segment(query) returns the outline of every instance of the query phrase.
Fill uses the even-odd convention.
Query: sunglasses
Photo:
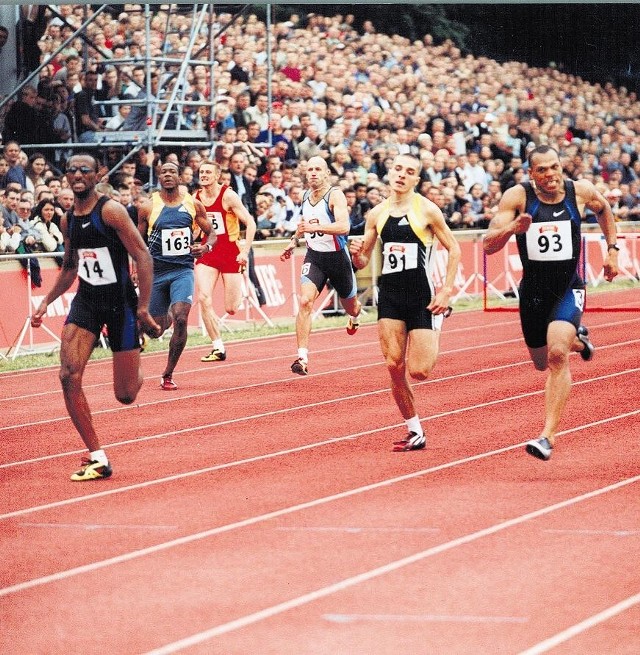
[[[93,172],[95,172],[93,168],[89,166],[84,165],[82,166],[70,166],[66,168],[66,173],[70,174],[74,174],[79,171],[83,174],[87,174]]]

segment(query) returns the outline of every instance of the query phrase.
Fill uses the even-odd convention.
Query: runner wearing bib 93
[[[139,209],[138,228],[142,236],[147,239],[149,251],[153,259],[154,277],[149,310],[164,332],[172,324],[173,332],[170,340],[167,363],[161,379],[160,387],[167,391],[176,390],[177,386],[173,380],[172,375],[187,342],[188,319],[194,296],[194,257],[199,257],[213,248],[216,237],[205,209],[201,202],[193,198],[180,184],[180,170],[177,164],[167,161],[161,166],[158,178],[160,190],[154,193]],[[199,228],[207,237],[206,242],[194,243],[194,231]]]
[[[497,253],[515,235],[523,270],[519,293],[519,303],[522,332],[532,361],[537,371],[549,370],[545,390],[545,423],[539,438],[526,442],[526,452],[546,462],[551,456],[559,423],[570,392],[571,380],[569,353],[579,352],[583,360],[588,361],[593,357],[594,348],[588,338],[588,329],[581,324],[585,303],[585,285],[578,272],[581,249],[581,218],[585,207],[593,210],[608,245],[607,257],[604,262],[604,276],[607,281],[612,281],[618,272],[615,222],[609,203],[589,180],[564,180],[559,155],[555,149],[545,145],[533,150],[528,157],[530,182],[516,185],[504,193],[496,215],[490,224],[484,242],[484,249],[487,254]]]

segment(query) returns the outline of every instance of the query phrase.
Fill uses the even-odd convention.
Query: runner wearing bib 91
[[[542,145],[533,150],[528,157],[530,182],[516,185],[504,193],[496,215],[490,224],[484,242],[484,249],[487,254],[497,253],[515,235],[523,270],[519,293],[520,318],[524,340],[535,368],[540,371],[549,370],[545,387],[545,423],[539,438],[526,443],[526,452],[546,462],[551,456],[559,423],[570,392],[571,378],[569,363],[569,352],[579,352],[583,360],[588,361],[593,357],[594,348],[588,338],[588,330],[581,323],[585,302],[585,285],[578,272],[581,249],[581,219],[585,206],[595,214],[608,246],[608,253],[603,266],[605,279],[611,282],[618,272],[615,222],[609,203],[589,180],[564,180],[559,154],[551,146]]]
[[[388,173],[390,197],[367,212],[364,238],[351,241],[349,247],[355,267],[361,269],[367,266],[379,235],[383,249],[383,260],[379,286],[378,309],[378,331],[382,352],[391,380],[392,394],[409,432],[404,439],[394,442],[393,450],[399,452],[420,450],[426,447],[426,438],[416,410],[414,394],[407,376],[420,381],[427,379],[437,361],[443,318],[450,312],[449,303],[460,258],[460,247],[446,223],[441,210],[431,201],[414,191],[420,180],[421,161],[411,155],[397,155]],[[448,257],[444,285],[436,291],[431,272],[438,242],[448,251]]]
[[[193,303],[194,287],[194,257],[199,257],[213,248],[216,237],[205,209],[201,202],[193,198],[180,184],[180,169],[176,163],[168,162],[161,165],[158,180],[161,188],[139,207],[138,230],[147,240],[149,251],[153,259],[154,276],[149,311],[163,331],[173,324],[173,332],[169,344],[168,360],[160,382],[161,389],[169,391],[177,389],[172,375],[187,342],[188,317]],[[208,237],[206,242],[194,243],[194,233],[198,228]]]

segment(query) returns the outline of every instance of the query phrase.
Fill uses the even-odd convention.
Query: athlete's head
[[[200,186],[205,187],[215,184],[219,179],[222,168],[219,163],[213,160],[207,159],[200,164],[199,171],[199,180]]]
[[[66,176],[70,186],[75,196],[80,199],[88,197],[94,189],[98,180],[98,164],[94,156],[89,153],[84,152],[80,152],[71,156],[67,163],[66,170]]]
[[[328,182],[330,173],[326,162],[321,156],[314,156],[307,161],[306,172],[307,181],[310,188],[319,188],[323,186]]]
[[[179,189],[180,177],[180,166],[174,162],[169,161],[162,164],[160,169],[158,178],[161,188],[167,190]]]
[[[529,168],[529,176],[537,189],[548,194],[553,194],[562,189],[563,183],[562,167],[558,152],[553,148],[547,145],[543,145],[536,148],[530,153],[528,158]]]
[[[421,165],[420,160],[412,155],[406,154],[400,154],[395,157],[388,172],[388,176],[389,184],[392,190],[401,193],[414,190],[418,184],[420,179]]]

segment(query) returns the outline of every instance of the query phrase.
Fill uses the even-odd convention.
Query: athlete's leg
[[[123,404],[127,405],[134,402],[143,383],[143,377],[140,365],[140,348],[128,351],[113,352],[113,371],[114,391],[116,399]]]
[[[306,282],[301,285],[299,307],[298,313],[296,317],[296,335],[298,348],[303,348],[308,349],[309,340],[311,329],[313,306],[319,294],[316,285],[310,282]]]
[[[169,313],[173,326],[173,333],[170,340],[169,347],[169,351],[167,364],[163,373],[163,377],[171,376],[187,343],[188,331],[188,319],[191,307],[191,304],[184,302],[177,302],[170,306]]]
[[[571,385],[571,375],[569,363],[569,354],[573,349],[576,332],[575,325],[565,321],[552,321],[548,328],[548,365],[549,371],[545,386],[545,424],[541,436],[546,437],[553,446],[556,431],[569,396]]]
[[[378,320],[378,329],[381,348],[385,363],[391,379],[391,391],[400,412],[405,420],[412,418],[416,415],[414,395],[408,380],[405,359],[408,337],[405,323],[399,320],[383,318]]]
[[[218,325],[218,318],[214,312],[212,300],[213,292],[220,275],[219,270],[205,264],[199,264],[195,266],[195,276],[198,293],[198,298],[202,319],[209,338],[214,341],[220,338],[220,333]]]
[[[431,329],[414,329],[409,332],[408,339],[407,354],[406,358],[407,362],[408,374],[413,378],[421,381],[427,379],[435,366],[439,353],[440,331]]]
[[[93,426],[91,413],[82,386],[82,381],[85,368],[96,342],[96,336],[92,332],[73,324],[66,324],[62,330],[60,355],[61,365],[59,374],[65,402],[70,418],[90,453],[101,449],[100,444]]]
[[[237,311],[242,299],[242,273],[222,273],[222,277],[224,286],[224,291],[225,311],[229,314],[233,314]]]

